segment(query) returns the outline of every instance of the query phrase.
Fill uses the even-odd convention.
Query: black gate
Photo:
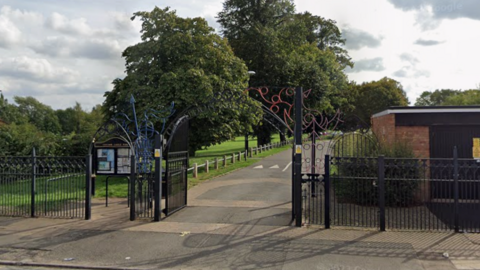
[[[165,176],[166,182],[165,189],[165,214],[168,216],[181,209],[187,205],[187,192],[188,184],[187,177],[188,161],[189,157],[188,152],[188,142],[189,126],[188,115],[179,119],[174,127],[166,147],[166,169]]]

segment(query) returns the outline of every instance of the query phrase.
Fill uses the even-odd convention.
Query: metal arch
[[[95,142],[100,138],[102,138],[109,135],[111,139],[112,138],[116,138],[120,139],[128,144],[131,151],[131,153],[135,154],[134,148],[134,144],[131,139],[128,133],[125,129],[119,122],[114,119],[111,119],[104,123],[103,127],[98,128],[93,137],[90,144],[88,153],[92,153]],[[115,129],[111,130],[107,129],[109,125],[114,125]]]
[[[331,140],[329,142],[329,146],[327,152],[329,155],[334,156],[335,154],[335,146],[343,140],[347,138],[359,138],[362,140],[367,140],[367,141],[370,147],[372,144],[377,152],[380,148],[380,145],[375,135],[371,132],[363,130],[362,132],[355,132],[357,131],[352,132],[342,133],[343,134],[337,136],[333,136]],[[364,144],[363,144],[363,146],[368,146]],[[342,154],[343,157],[346,154]],[[355,141],[355,139],[352,140]]]
[[[170,134],[172,136],[169,136],[168,141],[167,141],[165,149],[170,149],[170,145],[178,128],[183,122],[187,121],[190,117],[187,115],[183,115],[182,117],[178,118],[179,119],[175,121],[172,131]]]

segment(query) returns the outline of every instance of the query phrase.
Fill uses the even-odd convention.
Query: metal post
[[[130,185],[130,220],[133,221],[135,220],[135,207],[136,209],[135,202],[135,196],[136,196],[135,192],[136,172],[135,155],[131,155],[131,162],[130,167],[131,165]]]
[[[92,156],[91,154],[86,156],[86,177],[85,206],[85,219],[90,221],[91,217],[91,202],[92,190],[91,181],[92,169],[91,171],[92,165]]]
[[[380,231],[384,231],[386,230],[385,217],[385,169],[384,156],[379,156],[378,159],[378,195],[380,215]]]
[[[453,174],[454,180],[454,229],[457,234],[459,231],[459,172],[458,155],[457,148],[455,145],[453,154],[454,168],[454,176]]]
[[[161,142],[162,140],[160,135],[156,133],[155,140],[155,151],[154,155],[155,159],[154,190],[154,221],[158,222],[159,220],[160,222],[161,214],[161,204],[162,192],[161,188],[162,184],[162,174],[161,161],[162,151]]]
[[[36,180],[36,153],[35,148],[33,148],[32,155],[32,172],[31,191],[31,217],[35,217],[35,206]]]
[[[324,210],[325,216],[325,228],[328,229],[330,228],[330,157],[329,155],[325,155],[325,172],[324,176],[325,186],[325,212]]]
[[[303,91],[302,87],[297,87],[295,90],[295,147],[294,182],[295,196],[294,195],[295,205],[295,210],[296,226],[301,228],[302,222],[302,196],[301,185],[302,177],[301,172],[302,150],[302,121],[303,117],[302,110],[303,95]]]

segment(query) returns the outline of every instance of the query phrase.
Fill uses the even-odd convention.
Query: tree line
[[[71,108],[55,110],[32,97],[22,97],[16,96],[13,103],[9,102],[0,92],[0,155],[9,156],[26,156],[31,155],[33,147],[38,155],[82,156],[87,154],[90,141],[103,120],[102,110],[100,105],[96,106],[89,112],[84,111],[78,102]]]

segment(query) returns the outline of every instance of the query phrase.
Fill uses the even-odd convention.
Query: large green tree
[[[305,90],[312,89],[310,97],[305,101],[307,106],[322,111],[331,111],[346,101],[341,93],[347,89],[347,79],[343,71],[345,67],[353,65],[346,51],[342,46],[345,42],[334,21],[307,13],[296,13],[294,3],[288,0],[226,0],[223,5],[223,9],[218,15],[218,21],[222,27],[222,33],[229,41],[236,55],[245,61],[249,69],[257,73],[251,80],[251,86],[302,86]],[[257,134],[259,143],[263,144],[269,141],[271,130],[263,128]]]
[[[459,90],[457,94],[447,97],[445,100],[441,105],[447,106],[450,105],[460,106],[473,105],[480,105],[480,90],[475,89],[471,89],[473,90],[460,91]]]
[[[241,91],[247,86],[248,76],[247,69],[243,61],[235,56],[226,39],[216,34],[203,18],[181,18],[168,8],[163,9],[155,7],[151,12],[135,12],[133,19],[137,18],[142,22],[141,37],[141,42],[126,49],[123,53],[126,63],[126,70],[127,76],[123,79],[115,79],[113,90],[105,94],[106,98],[103,106],[108,118],[119,111],[129,111],[129,107],[126,102],[133,93],[139,114],[149,108],[159,109],[175,101],[175,109],[178,113],[188,107],[207,103],[213,94],[221,92],[226,89],[237,89]],[[197,149],[227,140],[237,133],[251,129],[251,125],[258,122],[259,115],[254,106],[251,111],[250,117],[242,117],[241,112],[235,109],[214,110],[206,110],[190,122],[191,133],[189,146],[191,155]]]
[[[364,122],[365,124],[370,125],[370,119],[373,114],[380,112],[392,106],[408,106],[409,102],[405,92],[400,83],[387,77],[385,77],[377,81],[368,82],[357,85],[351,88],[352,91],[350,97],[354,107],[353,114]]]

